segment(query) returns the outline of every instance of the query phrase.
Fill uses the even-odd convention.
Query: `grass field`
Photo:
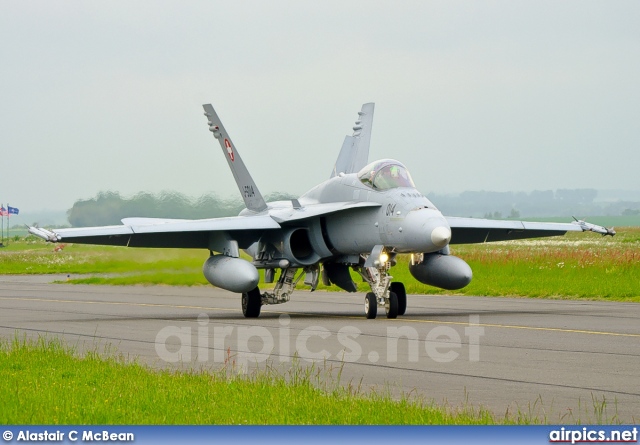
[[[524,423],[539,422],[527,413],[520,413],[499,421],[488,411],[469,407],[451,408],[409,398],[392,399],[389,395],[362,392],[357,388],[342,385],[323,370],[295,367],[283,374],[267,369],[248,375],[239,374],[229,367],[206,372],[156,371],[136,363],[126,362],[115,353],[89,353],[81,357],[57,341],[40,339],[33,341],[15,339],[11,342],[0,340],[0,400],[4,401],[0,414],[0,424],[298,424],[467,424]]]
[[[570,233],[563,237],[473,245],[454,245],[451,252],[469,263],[475,275],[470,285],[458,291],[446,291],[419,283],[410,274],[407,266],[408,256],[399,256],[397,265],[390,270],[395,280],[404,282],[410,294],[454,294],[500,296],[520,296],[554,298],[576,298],[621,301],[640,301],[640,228],[620,228],[614,238],[590,233]],[[0,250],[0,274],[70,274],[72,283],[116,284],[121,285],[141,284],[190,285],[208,285],[202,274],[202,264],[209,254],[203,250],[157,249],[133,249],[117,247],[67,245],[61,250],[55,251],[55,246],[30,238],[11,242],[9,247]],[[354,273],[354,278],[361,292],[367,291],[367,287]],[[97,275],[92,277],[73,277],[79,274]]]
[[[453,407],[412,396],[391,397],[389,391],[378,393],[340,382],[340,369],[321,369],[296,365],[286,371],[264,368],[247,375],[236,372],[230,359],[221,369],[197,371],[158,371],[125,359],[111,348],[105,347],[80,354],[57,340],[41,337],[31,340],[16,336],[12,341],[0,339],[0,400],[4,401],[0,414],[0,425],[122,424],[154,425],[255,424],[373,425],[377,424],[410,425],[546,424],[551,423],[576,424],[605,424],[620,423],[613,407],[596,398],[579,405],[579,409],[554,413],[536,402],[498,416],[485,409],[466,405]]]

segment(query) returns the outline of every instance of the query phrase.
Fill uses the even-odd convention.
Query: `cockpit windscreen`
[[[364,167],[358,174],[360,181],[364,184],[377,190],[386,190],[401,187],[408,187],[415,188],[415,185],[409,173],[405,167],[397,161],[389,160],[383,160],[374,162]]]

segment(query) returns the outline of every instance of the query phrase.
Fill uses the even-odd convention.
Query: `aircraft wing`
[[[571,223],[529,222],[525,221],[497,220],[457,217],[446,217],[452,232],[451,244],[468,244],[501,241],[564,235],[567,231],[591,231],[605,235],[615,235],[615,230],[577,220]]]
[[[79,228],[56,229],[50,230],[30,227],[29,232],[48,241],[136,247],[201,248],[215,248],[211,250],[221,251],[214,247],[225,243],[221,240],[237,240],[241,248],[245,247],[258,240],[264,230],[280,229],[280,225],[268,215],[259,215],[255,216],[243,216],[196,220],[165,219],[153,218],[126,218],[122,220],[123,225]]]

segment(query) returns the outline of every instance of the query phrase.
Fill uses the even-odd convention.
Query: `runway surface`
[[[627,423],[640,422],[640,304],[448,296],[409,296],[407,315],[388,321],[381,308],[375,321],[363,318],[363,294],[296,292],[285,305],[265,306],[259,319],[245,319],[241,314],[239,296],[210,287],[124,287],[51,284],[52,276],[0,276],[0,336],[11,339],[16,332],[62,338],[84,350],[109,345],[152,366],[206,367],[217,368],[231,361],[237,367],[269,364],[286,370],[296,355],[304,366],[314,361],[317,368],[332,370],[335,377],[341,368],[340,382],[380,390],[387,388],[394,394],[404,391],[456,407],[466,403],[487,407],[498,415],[533,412],[539,418],[554,423],[569,421],[595,422],[600,420],[595,406],[606,400],[606,421],[615,418]]]

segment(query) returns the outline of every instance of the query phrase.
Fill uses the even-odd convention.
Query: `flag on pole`
[[[2,206],[0,206],[0,216],[8,216],[9,214],[9,212]]]
[[[17,215],[19,214],[19,209],[14,207],[9,206],[7,207],[8,211],[8,214],[12,214]]]

